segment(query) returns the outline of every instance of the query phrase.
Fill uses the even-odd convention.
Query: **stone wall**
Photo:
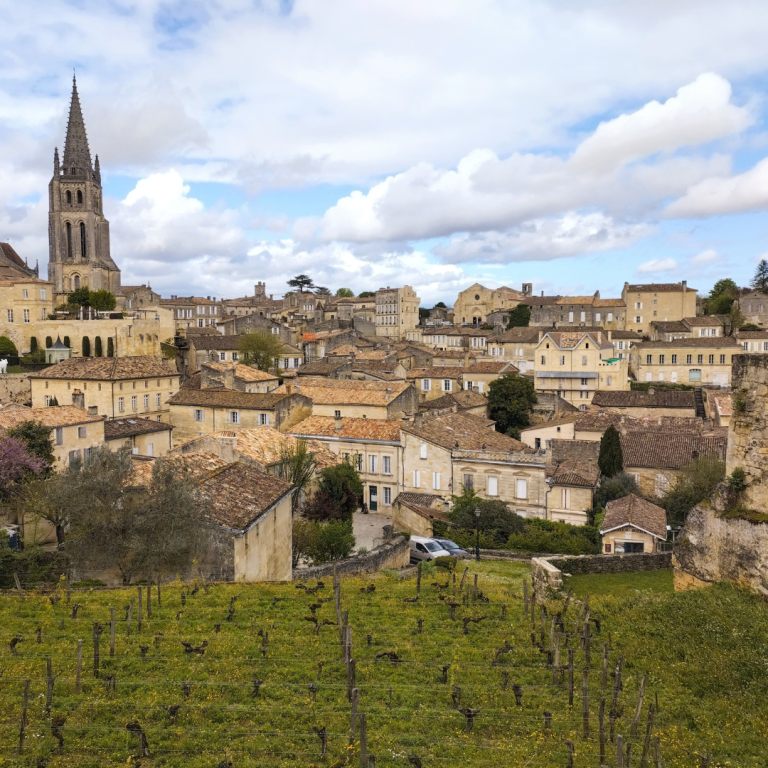
[[[16,373],[0,375],[0,404],[5,405],[10,403],[21,404],[26,404],[31,402],[31,387],[28,373]]]
[[[687,519],[685,526],[674,547],[673,562],[675,569],[675,589],[680,590],[710,585],[717,582],[727,582],[768,595],[768,523],[755,523],[742,519],[720,517],[712,507],[700,505],[692,510]]]
[[[409,540],[399,535],[391,541],[376,548],[367,553],[338,561],[304,569],[294,570],[293,575],[294,580],[304,580],[328,578],[336,571],[340,575],[349,576],[375,572],[384,569],[395,569],[407,566],[410,561],[410,545]]]
[[[562,573],[573,575],[623,573],[667,569],[672,567],[672,553],[645,553],[627,555],[602,555],[558,556],[543,558],[533,558],[531,562],[531,578],[534,591],[539,599],[547,597],[548,593],[562,591],[563,587]]]

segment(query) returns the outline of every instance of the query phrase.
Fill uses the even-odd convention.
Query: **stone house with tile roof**
[[[111,450],[116,451],[126,447],[133,455],[153,457],[161,457],[167,454],[172,446],[172,436],[173,426],[169,423],[143,418],[112,419],[104,422],[104,439]]]
[[[95,408],[96,413],[108,419],[134,417],[148,418],[158,421],[168,421],[170,415],[167,401],[180,387],[180,374],[151,356],[127,356],[110,358],[71,358],[34,373],[30,374],[32,405],[39,408],[46,407],[55,399],[59,405],[75,404],[80,407]]]
[[[487,419],[490,416],[487,397],[471,390],[462,390],[457,392],[447,393],[436,399],[423,401],[419,406],[419,413],[427,412],[436,415],[444,415],[450,413],[461,412]]]
[[[666,514],[664,509],[634,494],[609,502],[606,507],[605,515],[600,531],[602,538],[602,549],[605,554],[628,554],[658,552],[658,543],[667,539]]]
[[[487,353],[490,357],[505,360],[515,365],[521,373],[529,373],[535,370],[536,348],[544,333],[543,329],[535,327],[517,327],[506,330],[501,334],[489,340]]]
[[[598,464],[599,444],[591,441],[559,439],[555,438],[550,441],[547,452],[548,464],[546,472],[550,491],[547,496],[547,517],[552,520],[578,525],[586,525],[588,521],[588,512],[593,506],[594,494],[600,481],[600,472]]]
[[[692,417],[696,416],[696,406],[693,390],[671,390],[650,388],[646,391],[604,391],[600,390],[593,395],[592,405],[602,408],[608,408],[618,411],[623,414],[637,418],[645,416],[677,416]]]
[[[562,326],[600,327],[609,330],[624,330],[626,326],[626,304],[624,299],[602,299],[598,290],[593,295],[585,296],[542,296],[531,296],[524,301],[531,309],[530,326],[544,328],[556,328]]]
[[[262,371],[255,367],[236,363],[212,362],[201,365],[201,388],[216,388],[221,387],[247,393],[268,393],[276,389],[279,384],[279,378],[274,374]]]
[[[760,291],[751,291],[740,296],[737,300],[739,308],[745,318],[745,322],[751,323],[762,327],[768,325],[768,295]]]
[[[396,531],[404,531],[416,536],[430,537],[434,536],[433,523],[437,521],[444,523],[449,522],[447,515],[442,511],[445,504],[442,496],[425,493],[414,493],[404,492],[399,494],[393,503],[393,512],[392,525]]]
[[[171,298],[165,299],[161,298],[159,302],[161,307],[172,310],[176,329],[201,328],[207,327],[216,328],[218,322],[223,316],[223,304],[210,296],[206,297],[189,296],[189,297],[172,296]]]
[[[521,430],[521,441],[533,449],[546,451],[550,441],[554,439],[574,439],[575,424],[579,416],[579,411],[569,413],[545,422]]]
[[[314,415],[292,426],[290,435],[319,442],[342,458],[354,461],[363,483],[365,501],[371,511],[391,512],[393,501],[403,488],[402,444],[400,431],[401,421],[354,418],[335,418]]]
[[[679,283],[642,284],[623,284],[622,297],[627,309],[626,329],[635,331],[642,334],[649,334],[653,321],[675,321],[693,317],[697,314],[696,302],[697,290],[687,286],[687,280]]]
[[[482,498],[499,499],[523,516],[544,517],[546,508],[544,475],[546,463],[544,457],[532,451],[521,442],[495,431],[493,421],[464,413],[452,413],[431,418],[426,414],[419,417],[415,423],[402,425],[403,444],[404,488],[406,492],[419,493],[425,492],[440,495],[448,502],[452,494],[459,495],[465,487],[472,487]]]

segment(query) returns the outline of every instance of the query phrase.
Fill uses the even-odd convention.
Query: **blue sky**
[[[490,285],[532,283],[536,292],[618,295],[624,282],[686,280],[704,293],[722,276],[747,284],[759,259],[768,252],[768,134],[766,120],[768,6],[744,0],[661,2],[450,0],[329,0],[39,1],[33,9],[5,3],[0,48],[0,240],[10,240],[22,257],[47,263],[47,190],[54,146],[62,147],[74,67],[93,154],[100,154],[113,252],[127,284],[150,282],[161,293],[231,296],[247,294],[259,280],[278,296],[293,273],[308,272],[321,285],[362,290],[406,283],[414,285],[426,305],[454,300],[457,292],[477,281]]]

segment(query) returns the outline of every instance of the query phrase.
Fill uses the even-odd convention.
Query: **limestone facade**
[[[376,293],[376,335],[388,337],[395,340],[405,340],[407,332],[416,328],[419,324],[419,311],[420,299],[411,286],[406,285],[401,288],[393,288],[379,289]]]
[[[458,324],[469,323],[475,325],[482,325],[488,322],[488,316],[495,311],[508,312],[530,295],[530,284],[527,292],[520,291],[503,286],[496,289],[490,289],[478,283],[476,283],[459,293],[453,309],[454,321]]]
[[[651,323],[655,321],[675,321],[695,317],[697,313],[696,302],[697,289],[688,287],[686,280],[680,283],[644,284],[624,284],[622,296],[627,308],[626,329],[649,335],[651,328]]]

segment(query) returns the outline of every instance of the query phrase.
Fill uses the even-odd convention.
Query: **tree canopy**
[[[490,414],[490,418],[496,421],[496,430],[510,435],[519,439],[519,430],[530,425],[530,412],[532,407],[537,401],[533,383],[527,378],[511,372],[491,382],[489,386],[488,398]]]
[[[715,458],[709,457],[701,457],[691,462],[681,473],[674,485],[667,493],[661,502],[667,513],[668,521],[683,525],[692,508],[706,499],[711,498],[715,488],[725,475],[725,463]]]
[[[325,469],[320,474],[317,491],[304,509],[304,514],[307,518],[315,520],[351,520],[354,511],[358,508],[363,496],[364,488],[358,472],[349,460]]]
[[[477,524],[479,531],[492,538],[494,543],[499,546],[505,546],[510,535],[514,533],[522,533],[525,528],[525,521],[514,512],[510,511],[505,503],[499,500],[482,499],[473,489],[464,488],[461,495],[453,496],[451,508],[449,515],[450,520],[460,528],[469,531],[474,531]],[[480,510],[480,517],[476,519],[474,514],[476,508]]]
[[[351,289],[342,287],[342,288],[337,289],[336,293],[336,297],[354,297],[354,293]]]
[[[433,306],[436,308],[447,308],[445,303],[441,301],[439,302],[438,302]]]
[[[358,293],[358,298],[368,298],[375,297],[375,292],[369,291],[364,291],[359,294]]]
[[[81,287],[70,293],[67,300],[69,305],[76,306],[88,306],[90,301],[90,292],[87,286],[81,286]]]
[[[612,477],[623,470],[623,456],[619,433],[611,423],[604,433],[601,439],[598,463],[601,473],[607,477]]]
[[[46,462],[30,453],[25,445],[20,439],[12,438],[5,438],[0,440],[0,500],[7,501],[17,496],[23,482],[28,481],[34,476],[42,473],[49,467]]]
[[[291,288],[298,289],[301,293],[314,289],[314,284],[312,279],[308,275],[300,274],[286,282]]]
[[[276,366],[283,349],[283,344],[278,335],[261,331],[255,331],[241,335],[238,339],[238,350],[246,363],[253,363],[258,369],[267,372],[272,366]]]
[[[723,278],[715,283],[708,296],[704,300],[704,309],[706,314],[726,315],[730,313],[732,305],[738,296],[739,290],[735,282],[729,278]]]
[[[43,426],[41,423],[31,420],[20,422],[16,427],[9,428],[6,433],[7,437],[19,440],[25,445],[27,451],[30,455],[44,462],[50,468],[55,461],[52,434],[51,428]]]
[[[754,290],[768,293],[768,260],[764,259],[761,259],[756,268],[755,273],[750,285]]]
[[[18,356],[18,351],[13,341],[6,336],[0,336],[0,356]]]
[[[116,307],[116,298],[110,291],[102,289],[103,290],[91,291],[89,294],[89,304],[94,310],[101,311],[113,311]]]
[[[519,304],[510,311],[508,316],[507,329],[515,327],[528,327],[530,322],[531,310],[527,304]]]

